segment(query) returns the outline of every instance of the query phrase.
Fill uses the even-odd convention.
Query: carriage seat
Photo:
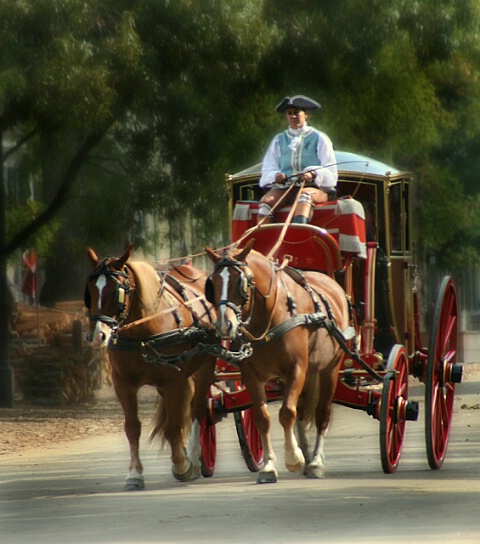
[[[313,206],[313,213],[310,224],[326,230],[337,242],[340,252],[344,255],[349,254],[356,258],[366,258],[366,235],[365,212],[361,203],[351,197],[346,197]],[[255,201],[240,200],[236,203],[233,214],[232,229],[232,241],[236,241],[241,238],[248,229],[256,226],[259,202]],[[275,220],[279,223],[283,223],[291,210],[291,205],[279,209],[275,215]]]

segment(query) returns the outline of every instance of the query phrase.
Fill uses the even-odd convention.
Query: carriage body
[[[413,179],[411,173],[399,171],[382,163],[353,153],[337,152],[338,170],[337,199],[315,207],[309,226],[290,225],[284,240],[276,252],[279,261],[289,255],[291,266],[304,270],[316,270],[335,276],[344,287],[354,304],[359,333],[373,326],[373,344],[365,342],[361,352],[368,356],[375,351],[376,359],[383,359],[395,344],[403,344],[410,355],[421,346],[420,330],[416,308],[415,268],[413,258],[411,217],[412,204],[411,187]],[[264,253],[276,243],[282,224],[286,220],[290,207],[281,208],[275,215],[278,222],[255,229],[258,201],[261,196],[258,186],[261,164],[226,178],[231,220],[231,238],[234,243],[243,237],[245,241],[252,237],[256,238],[255,248]],[[366,321],[373,317],[374,325]]]
[[[408,400],[409,376],[413,376],[425,384],[425,434],[428,463],[433,470],[441,467],[445,456],[452,416],[455,383],[461,382],[462,368],[456,361],[458,328],[456,291],[452,278],[445,278],[438,294],[428,346],[424,347],[420,329],[412,235],[412,174],[360,155],[337,151],[338,171],[337,196],[335,200],[315,206],[309,224],[291,224],[291,207],[276,209],[274,223],[257,226],[258,203],[262,195],[258,183],[261,173],[261,163],[234,175],[226,175],[232,242],[243,245],[254,238],[254,249],[280,263],[287,261],[293,268],[323,272],[338,281],[351,301],[354,330],[353,350],[344,349],[334,402],[363,411],[380,421],[380,443],[382,466],[385,473],[395,472],[401,455],[406,421],[418,419],[419,404]],[[261,458],[257,433],[244,403],[245,396],[234,393],[230,398],[231,410],[236,414],[236,423],[243,454],[250,470],[258,469]],[[275,385],[269,398],[273,400],[280,398]],[[241,389],[239,382],[235,382],[235,389]],[[242,399],[236,407],[236,396]],[[253,456],[258,462],[249,463]]]

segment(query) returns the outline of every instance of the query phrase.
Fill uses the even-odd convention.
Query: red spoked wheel
[[[453,410],[455,383],[461,382],[462,366],[456,364],[458,335],[457,300],[456,290],[452,278],[445,277],[440,288],[434,312],[427,362],[425,381],[425,432],[427,457],[430,468],[439,469],[444,461],[451,425]]]
[[[380,441],[381,459],[383,471],[388,474],[396,471],[400,459],[404,438],[406,421],[418,417],[418,403],[408,402],[408,359],[404,345],[395,345],[390,353],[387,364],[387,372],[384,379],[380,411]]]
[[[216,457],[216,427],[214,423],[210,423],[206,415],[201,424],[200,431],[201,461],[201,472],[204,477],[211,477],[214,472]]]
[[[260,437],[254,421],[253,412],[252,407],[242,411],[234,412],[234,417],[236,430],[243,458],[248,468],[252,472],[258,472],[263,464],[263,449]],[[240,383],[231,381],[229,385],[231,391],[238,391],[240,388]]]

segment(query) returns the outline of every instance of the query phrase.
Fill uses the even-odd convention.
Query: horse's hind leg
[[[305,459],[305,462],[308,464],[311,460],[310,445],[308,437],[307,428],[304,421],[297,418],[296,423],[296,427],[300,449],[301,449]]]
[[[332,403],[334,393],[337,381],[338,372],[338,368],[332,372],[329,370],[322,371],[320,374],[320,397],[316,412],[316,418],[317,436],[312,458],[305,471],[305,475],[309,478],[324,478],[325,474],[325,466],[324,443],[331,417]]]
[[[130,447],[130,460],[129,471],[126,479],[125,490],[128,491],[140,490],[144,489],[143,466],[140,459],[139,449],[141,432],[141,423],[138,417],[138,409],[137,396],[138,388],[134,386],[120,382],[113,374],[114,389],[123,408],[125,431]]]
[[[185,437],[185,429],[190,430],[191,424],[191,408],[190,404],[193,396],[193,382],[190,380],[183,380],[176,383],[174,387],[167,388],[164,394],[164,400],[167,407],[167,419],[165,427],[165,437],[171,448],[172,474],[178,481],[188,481],[196,479],[200,476],[200,463],[192,463],[187,454],[187,449]],[[194,426],[192,440],[199,443],[199,426]]]
[[[205,358],[200,361],[200,368],[193,376],[195,390],[192,401],[192,429],[187,446],[187,455],[191,462],[193,471],[196,475],[201,473],[201,460],[202,450],[200,440],[201,424],[206,416],[207,408],[207,396],[214,379],[214,374],[216,363],[215,358]]]

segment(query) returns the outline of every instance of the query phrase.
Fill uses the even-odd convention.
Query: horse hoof
[[[298,463],[294,465],[286,464],[286,467],[289,472],[298,473],[296,472],[301,472],[304,470],[305,464],[306,463]]]
[[[139,477],[134,477],[136,478],[129,478],[126,480],[125,487],[124,486],[125,491],[138,491],[142,490],[146,487],[145,486],[143,478]]]
[[[323,479],[325,476],[325,468],[319,465],[309,465],[306,470],[304,475],[308,478],[313,479]]]
[[[201,470],[200,466],[196,466],[191,463],[187,471],[181,474],[172,469],[173,476],[179,481],[184,482],[191,481],[199,478],[201,474]]]
[[[259,472],[257,479],[257,483],[261,484],[270,483],[276,483],[278,479],[277,470],[272,470],[274,471],[263,472]]]

